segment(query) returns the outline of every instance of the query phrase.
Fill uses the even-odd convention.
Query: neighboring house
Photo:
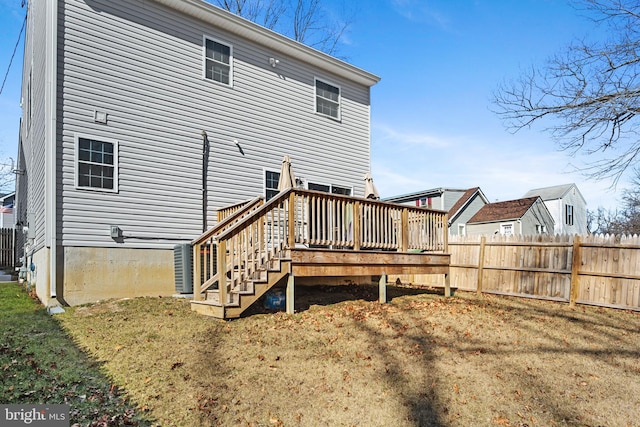
[[[574,183],[562,185],[542,188],[531,190],[524,195],[524,197],[530,197],[537,196],[541,197],[555,221],[554,234],[587,234],[587,214],[586,201]]]
[[[15,228],[14,214],[15,192],[14,192],[0,196],[0,228]]]
[[[521,199],[486,204],[467,222],[466,231],[468,235],[490,235],[494,234],[515,235],[548,234],[553,230],[554,223],[551,215],[540,197],[530,197]]]
[[[443,210],[448,212],[449,233],[455,235],[464,235],[466,232],[466,223],[478,210],[488,203],[488,200],[478,186],[470,189],[459,189],[437,188],[404,195],[386,198],[385,201],[429,208]]]
[[[23,262],[34,269],[30,277],[41,300],[47,305],[83,303],[99,299],[174,294],[174,245],[191,241],[213,224],[218,208],[262,195],[270,196],[276,188],[283,155],[291,156],[296,174],[305,186],[339,193],[363,194],[363,177],[370,169],[370,88],[380,80],[377,76],[248,21],[201,0],[29,0],[25,43],[16,209],[25,231]]]

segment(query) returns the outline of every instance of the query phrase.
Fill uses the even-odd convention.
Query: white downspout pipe
[[[57,194],[57,176],[56,172],[57,160],[57,74],[58,0],[46,0],[46,48],[45,69],[46,81],[45,104],[45,222],[45,244],[49,249],[49,291],[51,298],[56,298],[57,268],[57,214],[56,210]]]

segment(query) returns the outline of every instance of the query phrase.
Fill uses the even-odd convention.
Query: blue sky
[[[355,65],[380,76],[383,80],[372,88],[371,129],[372,174],[377,187],[383,197],[439,187],[464,188],[480,186],[490,201],[515,199],[523,196],[529,189],[573,182],[577,183],[590,209],[616,207],[620,192],[627,183],[623,179],[615,191],[610,188],[611,182],[590,182],[573,170],[593,158],[571,155],[558,150],[549,135],[539,126],[512,134],[506,131],[497,116],[491,110],[491,94],[503,80],[517,77],[522,69],[537,65],[576,38],[597,37],[593,24],[563,0],[354,0],[348,6],[355,12],[353,22],[338,53]],[[17,154],[22,54],[21,42],[0,101],[0,164]],[[0,78],[4,77],[25,13],[20,0],[0,0]],[[328,0],[327,6],[341,4],[340,0]]]

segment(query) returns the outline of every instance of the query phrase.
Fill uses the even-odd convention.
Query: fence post
[[[485,251],[486,237],[482,236],[480,241],[479,258],[478,265],[477,290],[477,294],[480,295],[482,294],[483,282],[483,272],[485,255]]]
[[[581,244],[580,238],[577,234],[574,238],[573,246],[572,263],[570,286],[570,299],[569,303],[572,308],[575,304],[579,294],[579,269],[581,261]]]

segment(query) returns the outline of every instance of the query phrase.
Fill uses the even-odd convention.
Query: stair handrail
[[[192,245],[201,244],[213,236],[229,228],[233,223],[256,207],[262,205],[265,197],[259,196],[258,197],[242,202],[236,205],[244,204],[242,207],[223,219],[223,220],[194,240],[192,241]]]
[[[421,207],[415,207],[371,199],[292,188],[281,192],[265,203],[244,215],[216,235],[217,252],[216,267],[219,288],[220,302],[227,301],[228,292],[243,283],[280,251],[293,248],[297,244],[360,249],[396,250],[403,253],[412,250],[447,252],[447,212]],[[199,298],[200,282],[199,260],[193,259],[197,270],[194,274],[194,299]],[[312,236],[314,227],[323,229],[323,236],[319,241]],[[194,246],[194,257],[200,251],[200,247],[207,239],[197,239]],[[349,215],[349,233],[345,232],[347,215]],[[204,282],[209,287],[213,282],[213,277]],[[209,272],[213,272],[213,266],[209,265]]]

